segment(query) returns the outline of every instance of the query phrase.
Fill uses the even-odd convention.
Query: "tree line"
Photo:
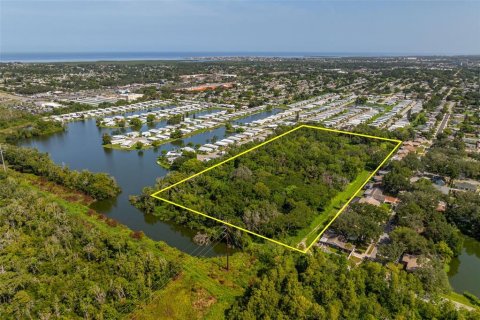
[[[62,123],[54,121],[46,121],[41,119],[37,119],[26,126],[21,127],[17,129],[13,129],[8,133],[6,134],[5,141],[9,143],[16,143],[21,140],[36,137],[42,136],[64,131],[65,127]]]
[[[21,172],[34,174],[45,178],[60,185],[76,190],[80,191],[98,200],[114,197],[120,193],[120,188],[117,184],[114,178],[104,173],[93,173],[86,170],[80,171],[72,170],[67,167],[61,167],[54,163],[47,154],[41,153],[35,149],[18,147],[11,145],[7,145],[4,154],[5,160],[10,167],[15,170]]]

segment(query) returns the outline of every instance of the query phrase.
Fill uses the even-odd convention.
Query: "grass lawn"
[[[253,281],[257,270],[254,266],[255,262],[251,256],[243,253],[238,253],[232,256],[229,272],[225,271],[225,257],[204,259],[187,256],[182,265],[183,273],[169,283],[152,297],[150,301],[144,303],[131,317],[137,319],[223,319],[225,311],[243,291],[242,285],[247,288],[249,281]]]
[[[477,306],[473,305],[469,299],[463,295],[453,291],[450,292],[450,293],[443,295],[444,298],[460,303],[473,308],[478,308]]]
[[[350,256],[349,260],[353,262],[354,264],[358,264],[362,262],[362,259],[359,258],[354,256]]]
[[[171,165],[170,164],[165,158],[160,158],[160,156],[157,160],[157,164],[162,167],[168,170],[170,170]]]
[[[150,319],[154,320],[159,319],[202,319],[210,306],[216,302],[216,298],[203,288],[198,286],[190,277],[182,276],[172,281],[162,290],[157,293],[152,297],[151,301],[144,305],[132,315],[132,319]],[[172,298],[174,298],[175,303],[172,303]]]

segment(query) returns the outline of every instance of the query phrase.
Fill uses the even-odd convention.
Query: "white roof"
[[[208,147],[203,146],[198,149],[198,150],[202,152],[212,152],[213,150],[212,148],[208,148]]]

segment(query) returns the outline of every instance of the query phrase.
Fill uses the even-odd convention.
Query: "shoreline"
[[[159,147],[165,144],[170,143],[174,141],[183,140],[184,138],[188,138],[195,135],[200,134],[220,128],[226,125],[226,123],[222,123],[218,125],[210,128],[200,129],[184,135],[178,138],[172,138],[165,140],[161,141],[157,146],[153,146],[153,144],[148,145],[144,145],[141,149],[136,149],[134,146],[130,147],[120,147],[120,145],[110,144],[103,145],[104,148],[108,148],[110,149],[130,151],[135,150],[145,150],[151,148]],[[269,110],[264,109],[257,112],[252,113],[245,116],[232,118],[229,122],[230,122],[250,116],[263,112],[267,112],[271,111],[276,108],[273,108]],[[226,133],[233,134],[235,133],[235,131],[229,132],[226,131]],[[278,107],[282,110],[283,108]]]
[[[141,62],[145,61],[152,62],[212,61],[219,60],[239,60],[256,58],[259,59],[299,59],[312,60],[320,58],[350,58],[354,57],[359,58],[365,57],[370,58],[380,57],[384,58],[413,57],[453,57],[478,56],[478,53],[453,53],[441,54],[435,53],[403,52],[295,52],[283,51],[275,52],[261,51],[257,52],[253,51],[211,52],[191,52],[173,51],[171,52],[36,52],[32,53],[28,52],[9,52],[3,53],[0,63],[73,63],[92,62],[97,63],[120,62]]]

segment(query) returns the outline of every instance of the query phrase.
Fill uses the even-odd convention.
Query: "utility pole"
[[[229,253],[230,255],[229,248],[229,236],[228,229],[225,225],[226,240],[227,244],[226,245],[226,270],[229,271]]]
[[[6,167],[4,159],[2,146],[0,144],[0,154],[3,166],[3,169],[5,173],[6,171]]]
[[[227,271],[229,271],[229,246],[230,246],[229,243],[229,235],[227,231],[227,237],[226,235],[227,243]]]

